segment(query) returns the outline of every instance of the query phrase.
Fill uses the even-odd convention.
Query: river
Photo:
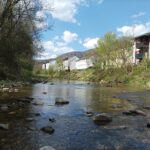
[[[11,105],[17,102],[14,100],[22,97],[29,96],[34,98],[31,104],[27,104],[23,107],[4,112],[0,112],[0,123],[9,123],[9,130],[0,130],[0,150],[38,150],[42,147],[48,145],[57,150],[129,150],[150,150],[150,130],[146,126],[149,119],[149,110],[144,110],[148,116],[127,116],[122,114],[123,111],[138,108],[142,108],[143,105],[150,105],[150,91],[140,89],[125,87],[100,87],[99,85],[91,84],[84,82],[60,82],[56,81],[53,86],[49,83],[44,84],[40,83],[32,86],[22,88],[18,93],[0,93],[0,104],[7,104]],[[85,113],[90,111],[95,114],[104,112],[110,114],[113,118],[112,122],[104,126],[98,126],[93,122],[92,117],[88,117]],[[60,97],[69,101],[69,105],[57,106],[55,104],[55,98]],[[47,134],[40,130],[42,127],[50,125],[56,130],[53,134]],[[126,126],[126,129],[112,128],[115,126]],[[34,102],[43,102],[43,105],[33,105]],[[50,122],[48,118],[55,118],[56,122]],[[26,118],[34,118],[30,121]],[[117,105],[122,107],[114,107]],[[38,113],[41,115],[34,115]]]

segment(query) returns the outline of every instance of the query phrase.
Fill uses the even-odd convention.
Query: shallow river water
[[[12,105],[16,99],[21,97],[30,96],[35,99],[29,104],[25,104],[24,108],[18,108],[12,111],[0,112],[0,123],[9,123],[9,130],[0,130],[0,150],[38,150],[44,146],[51,146],[57,150],[150,150],[150,130],[146,126],[149,119],[150,112],[142,108],[145,105],[150,105],[150,91],[136,89],[124,87],[108,88],[100,87],[94,84],[90,84],[83,82],[54,82],[54,86],[49,83],[45,84],[36,84],[30,87],[25,87],[20,89],[19,93],[0,93],[0,104],[8,104]],[[113,121],[107,125],[101,126],[95,125],[91,117],[86,116],[86,111],[92,111],[94,114],[103,112],[108,113],[113,117]],[[146,116],[127,116],[122,114],[121,112],[136,108],[140,108],[148,115]],[[55,98],[60,97],[71,102],[67,105],[59,106],[55,106]],[[52,134],[43,133],[40,129],[45,126],[52,126],[56,131]],[[115,126],[126,126],[126,129],[122,129],[112,128]],[[43,105],[33,105],[34,102],[43,102]],[[48,118],[55,118],[56,122],[50,122]],[[33,121],[26,120],[26,118],[33,118]],[[112,107],[115,105],[119,105],[123,107]],[[40,113],[40,116],[36,116],[35,113]],[[47,92],[44,95],[43,92]]]

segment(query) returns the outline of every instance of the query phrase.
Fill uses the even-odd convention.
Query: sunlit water
[[[36,84],[31,87],[25,87],[17,94],[9,93],[11,94],[1,93],[0,104],[13,104],[14,98],[26,96],[30,96],[34,98],[31,104],[26,104],[25,108],[14,110],[16,114],[9,114],[9,112],[0,112],[0,123],[9,123],[11,128],[7,131],[0,130],[0,150],[39,150],[39,148],[46,145],[50,145],[57,150],[101,150],[105,149],[112,150],[133,150],[137,149],[142,150],[150,150],[150,131],[146,126],[148,119],[147,117],[139,116],[124,116],[121,112],[131,109],[142,107],[143,104],[150,104],[150,92],[146,91],[136,92],[139,90],[125,87],[109,88],[103,88],[98,86],[98,85],[79,82],[56,82],[53,86],[49,83],[45,84]],[[95,125],[91,117],[86,116],[86,111],[91,111],[95,114],[105,112],[113,116],[113,122],[105,126],[99,126]],[[69,105],[59,106],[55,106],[55,98],[60,97],[69,101]],[[43,127],[48,125],[52,126],[55,130],[54,134],[50,135],[39,130]],[[127,129],[110,129],[114,126],[120,126],[122,125],[127,126]],[[44,102],[44,105],[34,106],[32,103],[37,102]],[[36,119],[31,122],[25,120],[29,117]],[[56,122],[53,123],[49,121],[49,118],[55,118]],[[120,104],[122,108],[115,108],[111,106]],[[35,116],[35,113],[40,113],[40,116]],[[29,130],[29,128],[34,128],[34,131]],[[46,95],[42,93],[46,91]],[[132,100],[132,103],[128,100]]]

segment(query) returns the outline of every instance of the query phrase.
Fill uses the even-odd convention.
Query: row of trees
[[[33,56],[38,53],[37,52],[39,49],[37,42],[38,44],[40,30],[37,29],[36,24],[37,21],[40,21],[40,17],[39,19],[35,18],[37,11],[38,11],[42,8],[39,1],[37,0],[36,1],[32,0],[1,0],[0,3],[0,78],[2,79],[9,78],[13,79],[15,78],[22,77],[24,78],[30,76],[32,72],[33,64]]]

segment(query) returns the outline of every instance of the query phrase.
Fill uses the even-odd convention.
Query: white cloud
[[[78,9],[81,5],[88,6],[89,0],[40,0],[41,3],[43,7],[43,11],[51,15],[52,15],[52,17],[61,21],[69,22],[73,23],[77,23],[77,25],[80,25],[80,23],[76,20],[75,15],[77,14],[78,10]],[[103,3],[104,0],[93,0],[93,2],[96,2],[100,4]]]
[[[65,30],[67,31],[64,31],[62,38],[66,43],[70,43],[77,40],[78,39],[78,35],[76,33],[72,33],[72,32]]]
[[[46,12],[47,12],[53,16],[51,17],[58,19],[62,21],[68,22],[77,23],[77,20],[75,18],[76,12],[77,14],[78,7],[86,2],[86,0],[40,0],[41,4],[42,2],[43,8]]]
[[[105,1],[103,0],[98,0],[98,3],[101,4]]]
[[[124,36],[137,36],[145,33],[150,32],[150,22],[148,22],[144,24],[136,24],[129,26],[123,26],[119,28],[117,28],[118,33],[119,32]]]
[[[138,18],[146,15],[146,12],[140,12],[131,16],[133,18]]]
[[[66,45],[61,46],[56,43],[53,41],[46,41],[42,42],[42,43],[44,50],[45,51],[41,53],[41,59],[45,59],[54,58],[54,55],[56,57],[64,53],[70,52],[75,50],[74,49]]]
[[[56,36],[52,39],[54,40],[44,41],[41,43],[43,47],[44,51],[42,52],[40,56],[42,57],[39,59],[46,59],[51,58],[55,56],[55,57],[68,52],[75,51],[72,47],[69,46],[69,42],[70,43],[77,40],[78,36],[76,33],[73,33],[69,31],[64,31],[62,35],[58,36]]]
[[[97,43],[99,39],[100,38],[86,38],[83,42],[83,46],[88,49],[91,49],[96,48],[98,43]]]

